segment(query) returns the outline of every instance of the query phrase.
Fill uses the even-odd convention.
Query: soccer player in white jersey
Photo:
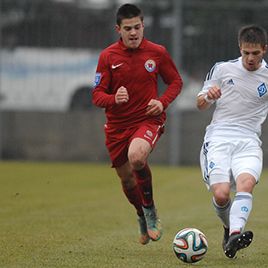
[[[200,155],[200,161],[203,178],[213,196],[213,203],[217,216],[221,219],[224,229],[223,249],[227,257],[234,258],[238,250],[248,247],[253,239],[253,232],[244,230],[252,208],[252,198],[253,190],[259,179],[262,169],[262,160],[263,156],[260,137],[262,124],[267,116],[268,108],[268,67],[263,58],[267,49],[267,33],[263,28],[256,25],[249,25],[241,28],[238,34],[238,41],[241,55],[238,59],[225,62],[216,63],[207,75],[204,85],[197,98],[197,106],[199,110],[205,110],[215,103],[215,108],[211,123],[207,126],[203,144]],[[233,189],[235,193],[232,201],[230,193]]]

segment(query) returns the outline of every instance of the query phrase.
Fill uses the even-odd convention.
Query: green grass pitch
[[[254,232],[254,239],[250,247],[239,252],[236,259],[227,259],[224,255],[221,248],[222,234],[222,227],[213,210],[211,203],[211,195],[207,191],[201,179],[199,167],[184,167],[152,166],[154,189],[154,197],[164,229],[164,234],[160,241],[143,246],[138,243],[137,221],[134,209],[128,203],[122,192],[121,187],[113,169],[108,164],[61,163],[0,162],[0,267],[7,268],[16,267],[35,268],[48,267],[55,268],[59,267],[134,268],[153,268],[191,267],[177,259],[172,249],[173,238],[177,231],[186,227],[196,227],[206,234],[210,246],[204,259],[191,266],[198,267],[224,268],[229,267],[235,268],[239,267],[248,268],[268,267],[268,256],[267,252],[268,238],[268,215],[267,211],[268,197],[268,170],[264,170],[259,185],[255,188],[253,208],[247,227]]]

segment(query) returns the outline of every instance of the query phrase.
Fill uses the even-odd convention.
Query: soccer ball
[[[199,230],[195,228],[186,228],[184,229],[179,231],[175,236],[173,242],[173,249],[177,257],[182,261],[188,263],[192,263],[200,261],[204,256],[206,253],[208,248],[208,244],[206,236]]]

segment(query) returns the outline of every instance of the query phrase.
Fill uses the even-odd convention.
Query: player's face
[[[144,25],[140,17],[133,17],[135,18],[127,19],[123,19],[120,25],[116,25],[116,29],[117,31],[120,35],[124,44],[127,48],[134,49],[138,48],[143,38],[144,30]]]
[[[242,61],[244,68],[245,68],[249,71],[254,71],[258,69],[261,65],[261,63],[265,53],[266,53],[267,47],[264,47],[259,44],[246,43],[242,43],[240,46],[240,50],[242,57]]]

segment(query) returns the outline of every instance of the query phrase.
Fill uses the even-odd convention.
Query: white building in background
[[[88,109],[91,105],[91,89],[93,88],[95,73],[98,57],[98,52],[91,52],[87,50],[77,49],[62,49],[18,48],[10,50],[2,49],[0,53],[0,97],[1,95],[0,109],[5,110],[30,110],[53,111],[66,111],[72,109]]]

